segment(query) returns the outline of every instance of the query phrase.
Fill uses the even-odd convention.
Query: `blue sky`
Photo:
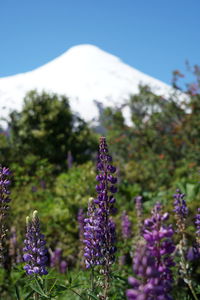
[[[172,70],[177,69],[185,70],[185,59],[189,60],[191,64],[200,64],[200,0],[194,0],[100,0],[43,0],[25,1],[8,0],[0,2],[0,77],[11,75],[31,70],[44,64],[60,55],[72,46],[87,43],[93,44],[117,56],[130,65],[144,72],[165,82],[170,83]]]

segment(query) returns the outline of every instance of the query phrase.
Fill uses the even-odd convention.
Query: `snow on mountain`
[[[96,100],[107,106],[121,105],[131,94],[137,93],[139,84],[148,84],[156,94],[165,96],[173,90],[168,85],[135,69],[124,63],[117,57],[106,52],[93,45],[79,45],[71,48],[62,55],[50,62],[32,71],[7,77],[0,78],[0,117],[7,117],[9,111],[14,109],[19,110],[22,108],[23,98],[26,92],[32,89],[42,90],[63,94],[69,97],[71,107],[73,111],[80,114],[86,121],[90,121],[98,116],[98,110],[94,100]],[[126,115],[129,113],[126,110]]]

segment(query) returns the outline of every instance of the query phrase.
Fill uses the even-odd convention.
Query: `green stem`
[[[106,265],[105,268],[104,284],[104,291],[103,296],[105,300],[109,298],[107,297],[108,295],[110,280],[110,269],[108,265]]]
[[[195,292],[191,283],[188,283],[188,285],[195,300],[199,300],[198,299]]]
[[[95,288],[94,279],[94,269],[92,265],[91,270],[91,278],[90,276],[91,282],[91,292],[93,293]]]
[[[186,237],[184,232],[182,232],[182,241],[180,243],[180,248],[182,263],[184,269],[184,273],[186,278],[186,282],[195,300],[199,300],[198,299],[192,285],[190,275],[189,277],[188,271],[186,266],[186,262],[184,254],[184,250],[183,250],[186,245]]]

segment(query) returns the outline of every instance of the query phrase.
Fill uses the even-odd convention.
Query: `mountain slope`
[[[98,110],[93,100],[97,100],[103,104],[111,106],[116,105],[120,106],[129,95],[138,92],[138,84],[146,84],[150,85],[155,93],[161,95],[166,95],[171,92],[171,88],[162,82],[147,75],[137,70],[122,62],[119,58],[108,53],[92,45],[80,45],[71,48],[62,55],[41,67],[29,72],[3,78],[0,78],[0,116],[6,117],[9,111],[13,109],[21,110],[22,105],[22,101],[26,92],[32,89],[42,90],[63,94],[69,97],[72,110],[77,113],[87,121],[96,118],[98,114]]]

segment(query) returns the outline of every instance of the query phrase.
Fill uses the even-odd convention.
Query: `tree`
[[[51,163],[57,166],[59,169],[66,168],[67,163],[66,162],[68,153],[70,152],[75,162],[83,162],[89,158],[95,145],[92,133],[85,122],[80,118],[72,114],[68,100],[65,96],[60,96],[56,94],[49,94],[45,92],[38,93],[36,90],[31,91],[25,96],[23,108],[21,112],[11,112],[10,117],[9,126],[12,151],[15,157],[22,161],[27,155],[31,155],[37,158],[46,159]]]
[[[104,111],[106,118],[105,117],[104,125],[107,130],[107,135],[112,142],[110,147],[113,154],[120,153],[120,171],[130,184],[139,184],[145,190],[149,190],[154,191],[159,188],[169,188],[177,179],[180,175],[186,178],[191,177],[197,169],[200,163],[199,153],[200,149],[200,125],[199,121],[200,101],[200,95],[196,93],[188,96],[188,100],[184,108],[176,94],[172,95],[169,99],[165,99],[152,93],[149,87],[143,86],[140,89],[138,94],[131,96],[127,104],[131,112],[132,126],[125,126],[120,112],[110,108]]]

